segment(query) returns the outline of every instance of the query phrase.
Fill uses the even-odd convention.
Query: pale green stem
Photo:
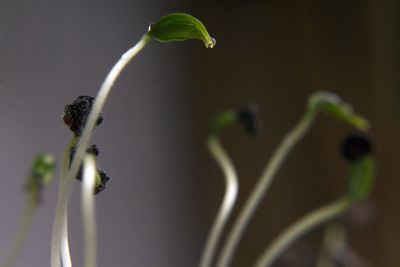
[[[81,196],[82,212],[83,224],[84,246],[84,267],[96,267],[96,253],[97,247],[95,214],[94,191],[96,180],[96,167],[95,158],[91,155],[87,155],[84,160],[84,165],[82,185]]]
[[[100,89],[97,95],[83,132],[77,146],[72,164],[62,185],[62,190],[58,200],[52,233],[51,267],[60,267],[60,252],[59,247],[61,239],[63,223],[68,202],[73,183],[74,180],[82,163],[86,148],[88,147],[91,136],[99,115],[102,109],[114,83],[127,64],[141,51],[150,39],[145,34],[136,45],[125,52],[109,72]]]
[[[344,197],[330,204],[311,212],[293,224],[272,242],[270,246],[265,250],[254,266],[255,267],[267,267],[271,266],[274,262],[281,254],[284,251],[294,242],[299,238],[314,228],[338,216],[348,209],[351,206],[352,202],[349,198]]]
[[[235,222],[231,231],[228,236],[221,253],[217,261],[217,267],[225,267],[229,265],[231,261],[240,239],[243,233],[254,213],[269,187],[277,171],[288,155],[291,150],[304,135],[310,127],[315,116],[315,110],[307,111],[307,112],[295,127],[286,135],[281,143],[274,153],[264,170],[259,180],[253,189],[249,197],[246,201]]]
[[[5,259],[1,265],[1,267],[10,267],[14,265],[17,258],[20,253],[25,242],[32,224],[33,217],[35,209],[37,205],[36,198],[30,195],[26,198],[26,202],[24,210],[17,233],[15,240],[7,255]]]
[[[65,209],[64,220],[62,227],[61,241],[60,246],[61,257],[62,267],[72,267],[72,263],[70,253],[69,247],[68,230],[68,224],[67,209]],[[71,150],[76,144],[79,138],[78,136],[74,135],[71,139],[69,143],[64,152],[62,164],[60,172],[59,184],[59,188],[58,192],[59,196],[62,190],[62,185],[65,178],[66,173],[67,173],[70,161]]]
[[[200,261],[200,267],[209,267],[212,265],[212,261],[215,255],[216,249],[222,233],[236,201],[238,190],[238,178],[233,164],[226,152],[224,150],[216,136],[211,136],[208,140],[208,147],[211,153],[220,166],[223,172],[226,186],[224,198],[209,235]]]

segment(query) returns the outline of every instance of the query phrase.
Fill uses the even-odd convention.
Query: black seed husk
[[[255,104],[251,104],[249,105],[239,109],[237,112],[237,119],[238,123],[242,125],[249,134],[255,134],[260,131],[261,126],[260,122],[258,119],[259,107]]]
[[[82,134],[85,125],[93,104],[95,99],[90,96],[80,96],[70,104],[65,106],[64,111],[63,119],[65,124],[69,126],[70,130],[79,136]],[[97,125],[101,124],[103,120],[103,115],[100,113],[98,118],[96,124]]]
[[[365,155],[370,153],[373,151],[373,147],[369,138],[363,135],[359,134],[351,134],[345,138],[341,145],[340,151],[342,156],[346,161],[353,162],[359,159]]]

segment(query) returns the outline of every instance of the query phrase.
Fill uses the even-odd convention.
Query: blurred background
[[[149,23],[170,12],[186,12],[198,17],[217,40],[216,48],[206,50],[200,41],[165,44],[152,42],[129,66],[118,81],[104,109],[104,123],[96,130],[93,141],[100,149],[99,164],[112,178],[105,191],[96,197],[98,225],[98,266],[189,267],[197,264],[208,232],[223,196],[224,187],[222,173],[209,154],[205,144],[208,124],[218,112],[250,103],[259,103],[264,130],[256,137],[248,137],[240,128],[223,131],[222,140],[237,166],[240,178],[239,207],[245,200],[270,156],[286,132],[297,122],[304,110],[308,95],[319,90],[330,90],[354,105],[355,110],[370,120],[378,165],[377,182],[370,199],[359,205],[342,219],[347,229],[349,254],[358,255],[357,261],[348,261],[346,266],[398,266],[400,243],[400,215],[397,204],[400,199],[396,152],[399,146],[394,140],[400,133],[400,53],[400,2],[393,0],[371,1],[227,1],[136,1],[120,0],[56,1],[0,0],[0,180],[0,258],[4,256],[14,237],[24,203],[23,185],[34,155],[40,151],[53,153],[59,162],[72,134],[60,119],[65,105],[80,95],[95,95],[106,74],[116,60],[146,32]],[[308,134],[295,149],[285,163],[245,234],[232,264],[237,267],[251,266],[263,249],[278,233],[303,214],[337,198],[345,188],[346,165],[338,156],[338,145],[344,136],[353,130],[347,126],[321,114]],[[49,266],[51,228],[57,196],[57,180],[45,192],[43,204],[38,208],[30,235],[16,266]],[[324,231],[322,227],[298,241],[279,260],[275,266],[314,266]],[[76,183],[70,207],[71,250],[74,266],[82,266],[82,247],[79,183]]]

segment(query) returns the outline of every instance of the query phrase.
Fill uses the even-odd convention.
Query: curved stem
[[[97,247],[96,230],[94,194],[93,194],[95,186],[96,176],[96,166],[94,157],[91,155],[87,155],[84,160],[84,166],[82,186],[81,196],[82,200],[82,214],[83,222],[84,244],[84,267],[96,267],[96,253]]]
[[[330,204],[311,212],[293,224],[272,242],[270,246],[268,247],[257,261],[254,267],[266,267],[271,266],[281,253],[295,241],[302,236],[314,228],[343,213],[353,202],[349,199],[344,197]]]
[[[226,186],[224,198],[220,208],[206,242],[205,248],[202,255],[199,267],[210,267],[215,254],[216,248],[217,246],[224,228],[233,208],[237,197],[238,189],[238,181],[236,172],[232,162],[229,157],[224,150],[216,136],[211,136],[208,140],[208,146],[211,153],[220,166],[224,174]]]
[[[5,259],[1,265],[3,267],[9,267],[13,266],[18,256],[19,255],[27,237],[32,224],[33,217],[34,213],[37,203],[35,198],[31,196],[28,196],[26,202],[24,210],[17,233],[14,243],[10,249]]]
[[[144,35],[138,43],[123,54],[108,74],[101,87],[97,95],[83,132],[83,133],[78,143],[76,151],[69,171],[65,179],[62,184],[62,190],[58,200],[52,232],[52,240],[51,263],[51,267],[60,267],[60,256],[59,245],[61,240],[62,226],[64,219],[68,201],[74,178],[77,174],[87,147],[97,120],[98,116],[102,109],[114,83],[127,64],[142,50],[149,40],[148,36]]]
[[[315,111],[307,111],[303,117],[295,127],[285,137],[274,153],[264,170],[259,180],[253,189],[249,197],[246,201],[235,222],[231,231],[228,236],[216,265],[218,267],[224,267],[228,266],[232,259],[233,254],[244,231],[260,202],[263,198],[277,171],[288,155],[291,150],[295,145],[305,134],[311,125],[315,116]]]
[[[65,211],[63,224],[62,225],[62,231],[61,236],[60,249],[61,257],[62,267],[72,267],[72,263],[71,258],[69,246],[68,229],[68,215],[67,208]]]

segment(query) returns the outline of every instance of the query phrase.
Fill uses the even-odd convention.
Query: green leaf
[[[221,130],[236,123],[237,121],[237,114],[235,111],[229,110],[231,111],[227,111],[223,112],[216,117],[212,122],[209,129],[209,133],[212,135],[218,135],[220,131]]]
[[[40,194],[44,186],[50,183],[52,179],[55,168],[55,160],[53,156],[48,154],[38,154],[33,161],[30,174],[26,183],[25,188],[28,193],[33,195],[36,199],[40,199]]]
[[[353,111],[351,105],[344,102],[336,95],[332,93],[326,92],[317,92],[312,95],[309,100],[309,109],[314,112],[321,111],[327,114],[345,122],[361,130],[367,130],[369,126],[368,121]]]
[[[172,13],[160,18],[158,21],[157,21],[149,26],[149,29],[146,35],[151,39],[157,40],[161,42],[184,41],[190,39],[198,39],[202,40],[207,48],[209,47],[212,48],[216,45],[215,39],[210,36],[205,27],[198,19],[188,14],[184,13]]]
[[[366,155],[360,159],[350,164],[350,170],[348,180],[348,191],[347,193],[350,198],[357,201],[365,199],[369,194],[373,186],[375,177],[375,161],[373,155]]]

